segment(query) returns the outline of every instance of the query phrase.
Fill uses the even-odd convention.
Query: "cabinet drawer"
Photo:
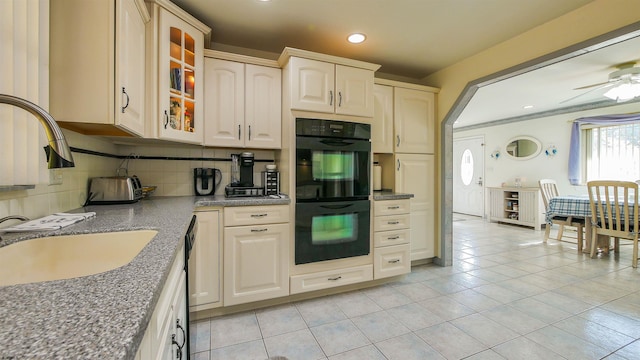
[[[269,206],[251,206],[225,207],[224,212],[224,226],[231,226],[254,225],[289,222],[289,205],[271,205]]]
[[[387,231],[377,232],[374,233],[374,247],[379,247],[396,245],[407,244],[410,242],[410,229],[402,229],[398,230]]]
[[[382,200],[374,201],[374,216],[379,216],[400,214],[409,213],[410,211],[410,199],[399,199],[397,200]]]
[[[383,231],[405,229],[410,228],[410,214],[399,214],[401,215],[379,216],[374,217],[374,232]]]
[[[362,266],[348,268],[302,275],[291,276],[290,283],[290,293],[293,294],[335,287],[350,284],[373,280],[373,265],[364,265]]]
[[[405,274],[410,272],[410,245],[408,244],[403,245],[391,246],[374,249],[374,278],[377,279]]]

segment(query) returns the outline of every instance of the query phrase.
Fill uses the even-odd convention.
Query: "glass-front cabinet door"
[[[201,144],[203,139],[203,103],[202,99],[203,89],[203,45],[204,37],[202,33],[167,11],[160,11],[159,83],[159,118],[158,137],[162,139],[175,140],[191,143]]]

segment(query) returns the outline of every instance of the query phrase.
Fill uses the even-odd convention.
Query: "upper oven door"
[[[296,143],[296,201],[309,201],[323,200],[327,201],[367,199],[370,192],[369,182],[370,176],[370,160],[371,144],[369,140],[320,137],[297,136]]]

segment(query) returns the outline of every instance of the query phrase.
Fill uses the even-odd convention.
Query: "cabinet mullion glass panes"
[[[196,128],[196,124],[194,123],[195,105],[195,39],[187,33],[176,27],[170,27],[170,71],[169,75],[170,79],[170,87],[169,91],[170,103],[169,114],[165,121],[165,128],[169,128],[179,131],[194,132]]]

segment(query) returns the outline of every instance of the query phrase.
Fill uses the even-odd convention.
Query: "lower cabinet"
[[[221,228],[220,224],[221,216],[221,212],[219,209],[213,210],[204,208],[201,210],[196,210],[198,230],[195,243],[189,261],[189,280],[190,311],[199,311],[218,307],[222,306],[222,259]]]
[[[163,359],[185,359],[189,357],[186,353],[186,332],[188,324],[186,324],[186,278],[184,270],[184,246],[176,256],[150,321],[145,334],[136,355],[136,359],[140,360]]]
[[[411,234],[411,261],[433,258],[436,254],[435,230],[435,187],[433,174],[435,167],[435,156],[428,154],[395,154],[395,192],[415,194],[410,200]]]
[[[411,247],[410,242],[411,236],[410,232],[411,224],[410,210],[411,206],[409,199],[399,199],[397,200],[379,200],[374,202],[374,278],[377,279],[405,274],[410,272],[411,263],[410,252]]]
[[[289,205],[274,205],[272,206],[254,206],[228,207],[224,209],[224,306],[228,306],[285,296],[289,295],[289,279],[288,275],[289,257]]]
[[[293,294],[324,289],[345,285],[358,283],[373,280],[373,273],[372,264],[353,267],[300,275],[291,276],[291,293]]]

